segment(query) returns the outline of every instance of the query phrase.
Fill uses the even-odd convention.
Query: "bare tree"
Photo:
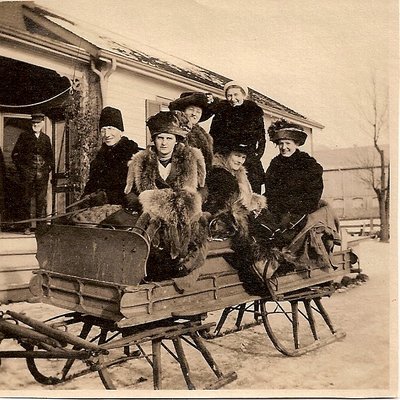
[[[361,128],[368,137],[372,139],[374,148],[376,152],[377,157],[359,157],[359,164],[366,172],[358,177],[373,189],[376,194],[379,206],[380,226],[380,235],[381,241],[389,241],[390,233],[390,220],[389,216],[390,198],[390,165],[388,153],[385,156],[385,151],[382,145],[382,139],[388,137],[388,89],[386,85],[379,85],[377,81],[377,77],[375,73],[371,77],[370,87],[366,90],[366,94],[358,108],[360,113],[362,127]]]

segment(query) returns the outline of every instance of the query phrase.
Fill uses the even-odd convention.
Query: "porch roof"
[[[225,83],[232,79],[212,71],[144,44],[136,40],[122,36],[117,33],[107,31],[90,23],[84,23],[70,18],[36,4],[32,1],[19,2],[25,25],[25,29],[32,34],[49,38],[84,48],[88,53],[97,58],[106,52],[123,59],[128,62],[154,68],[175,76],[179,76],[216,89],[222,90]],[[323,125],[306,117],[292,109],[249,87],[250,97],[261,106],[274,110],[281,114],[290,116],[311,127],[323,128]],[[17,29],[23,29],[21,23]]]

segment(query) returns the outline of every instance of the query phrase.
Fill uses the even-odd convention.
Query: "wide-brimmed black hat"
[[[238,152],[247,155],[251,152],[251,148],[248,144],[237,142],[239,141],[231,140],[223,145],[218,152],[225,155],[229,154],[232,152]]]
[[[192,106],[196,106],[202,109],[202,115],[198,122],[206,121],[208,119],[214,114],[209,108],[207,97],[204,93],[198,92],[182,92],[179,99],[173,100],[175,101],[170,102],[169,107],[170,110],[178,110],[184,112],[187,107]]]
[[[121,111],[118,109],[109,106],[104,108],[101,112],[99,124],[99,128],[100,130],[104,127],[110,126],[118,129],[123,132],[124,131],[124,127],[123,122]]]
[[[307,138],[307,135],[303,127],[297,124],[288,122],[284,119],[280,119],[275,122],[268,128],[269,140],[277,144],[279,140],[286,139],[293,140],[296,144],[300,146],[304,144]]]
[[[40,122],[44,120],[45,116],[45,114],[41,113],[35,113],[31,115],[31,121],[32,123],[36,122]]]
[[[188,120],[184,114],[180,111],[176,110],[177,111],[162,111],[155,115],[150,117],[146,123],[149,129],[152,138],[157,135],[161,133],[166,133],[173,134],[182,138],[186,138],[189,130],[188,125],[187,127]]]

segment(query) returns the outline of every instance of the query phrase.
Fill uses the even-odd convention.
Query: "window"
[[[358,197],[352,199],[352,208],[355,209],[361,209],[365,208],[364,198]]]
[[[376,196],[372,198],[371,201],[371,207],[374,208],[379,208],[379,204],[378,199]]]
[[[159,98],[158,96],[156,101],[152,100],[146,100],[146,121],[152,116],[156,114],[161,111],[169,111],[169,107],[168,107],[170,100],[163,98]],[[147,127],[146,128],[146,145],[147,145],[151,142],[151,138],[150,133]]]
[[[342,198],[335,198],[334,200],[333,198],[332,206],[339,218],[344,216],[344,199]]]

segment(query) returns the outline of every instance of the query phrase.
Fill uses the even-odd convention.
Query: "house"
[[[8,182],[13,185],[15,174],[10,155],[20,132],[28,127],[30,114],[39,110],[46,114],[46,132],[51,137],[55,154],[57,172],[48,196],[48,213],[61,212],[78,197],[88,176],[88,166],[100,143],[97,124],[101,108],[108,105],[119,108],[123,113],[126,136],[136,141],[141,147],[145,147],[149,140],[145,122],[150,116],[168,107],[169,102],[178,97],[182,91],[195,91],[210,92],[217,96],[223,96],[223,86],[230,78],[116,34],[104,33],[101,28],[75,21],[39,6],[31,1],[2,1],[0,5],[0,70],[2,78],[0,96],[0,142],[6,161]],[[282,117],[302,125],[310,137],[306,145],[306,151],[312,152],[313,138],[324,126],[306,117],[284,105],[250,88],[250,95],[264,110],[266,128],[273,121]],[[269,146],[263,160],[265,168],[276,151],[273,146]],[[13,214],[15,207],[8,209],[8,219],[17,219]],[[8,191],[13,195],[18,194],[15,189]],[[17,196],[8,203],[16,204]],[[13,271],[12,262],[9,271]]]
[[[380,174],[380,161],[378,153],[373,146],[362,146],[360,147],[343,148],[331,150],[315,151],[314,156],[324,168],[324,187],[323,198],[327,200],[333,207],[341,220],[346,220],[379,219],[379,207],[377,197],[370,183],[373,172],[375,181]],[[384,150],[386,171],[388,171],[389,155],[389,145],[383,145],[382,148]]]

